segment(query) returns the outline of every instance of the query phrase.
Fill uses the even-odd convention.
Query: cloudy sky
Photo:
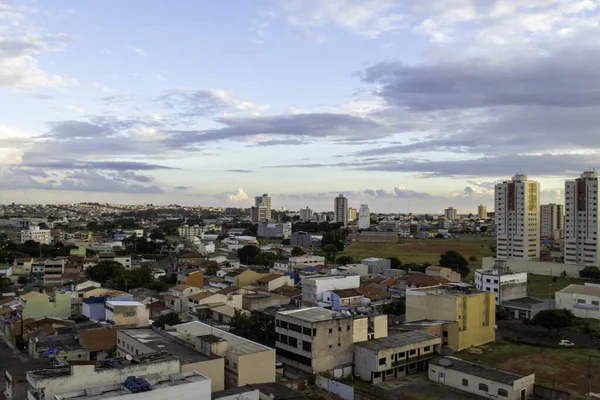
[[[474,212],[481,202],[492,208],[493,183],[521,172],[541,182],[544,202],[561,202],[564,179],[577,177],[583,170],[597,166],[600,145],[600,0],[284,0],[158,1],[138,0],[66,1],[0,0],[0,202],[55,203],[90,201],[130,203],[249,206],[253,195],[272,194],[274,208],[308,206],[317,210],[332,210],[335,195],[345,192],[352,207],[367,202],[373,211],[440,212],[452,205],[462,213]]]

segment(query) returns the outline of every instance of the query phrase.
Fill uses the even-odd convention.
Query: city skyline
[[[96,202],[251,207],[255,197],[268,192],[274,208],[330,210],[335,196],[343,193],[352,208],[368,203],[372,212],[440,213],[451,204],[461,214],[476,213],[480,203],[492,211],[494,185],[518,173],[540,182],[540,203],[564,203],[564,180],[575,179],[595,164],[598,154],[596,126],[600,125],[600,106],[597,99],[600,71],[593,67],[600,54],[594,39],[600,30],[597,2],[545,0],[529,4],[512,1],[437,0],[428,2],[383,0],[361,1],[258,1],[250,6],[231,1],[204,3],[185,1],[170,4],[112,1],[79,3],[63,0],[41,5],[26,1],[0,2],[0,203],[55,203]]]

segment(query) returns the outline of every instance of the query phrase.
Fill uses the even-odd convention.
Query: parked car
[[[574,347],[575,345],[574,343],[568,340],[560,340],[559,343],[560,346],[569,347]]]

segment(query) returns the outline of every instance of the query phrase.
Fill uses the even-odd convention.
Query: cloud
[[[142,57],[146,57],[147,55],[146,51],[144,49],[137,47],[132,47],[131,50],[136,54]]]
[[[244,100],[229,92],[221,89],[206,89],[204,90],[171,90],[159,97],[159,101],[169,108],[175,110],[180,115],[191,117],[205,116],[229,112],[247,112],[254,113],[266,110],[267,106],[256,105],[246,100]]]
[[[300,145],[305,144],[307,143],[297,139],[275,139],[271,140],[268,140],[256,142],[253,146],[254,147],[265,147],[272,146],[293,145]]]
[[[61,87],[75,84],[73,79],[56,74],[49,73],[40,67],[37,56],[44,52],[64,49],[69,39],[66,35],[47,34],[41,35],[32,27],[28,17],[29,9],[1,1],[0,6],[0,86],[8,87],[14,89],[30,89],[38,87]]]
[[[226,170],[226,172],[243,173],[250,173],[255,172],[251,170],[239,169],[229,169],[231,170]]]
[[[51,169],[88,169],[103,170],[126,171],[141,171],[164,170],[173,170],[178,168],[142,162],[122,161],[90,161],[67,159],[54,159],[50,158],[43,161],[34,161],[28,162],[26,158],[20,166],[29,167]]]
[[[183,191],[191,189],[191,186],[177,186],[175,187],[174,188],[174,189],[179,191]]]
[[[219,195],[216,196],[222,198],[223,198],[229,203],[243,203],[248,201],[249,197],[242,188],[238,188],[237,190],[229,192],[226,192]]]

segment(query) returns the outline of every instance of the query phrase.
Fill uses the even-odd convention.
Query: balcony
[[[418,362],[427,360],[437,356],[438,354],[434,352],[430,352],[432,353],[423,354],[423,355],[409,357],[399,360],[392,362],[391,367],[405,366],[406,365]]]

